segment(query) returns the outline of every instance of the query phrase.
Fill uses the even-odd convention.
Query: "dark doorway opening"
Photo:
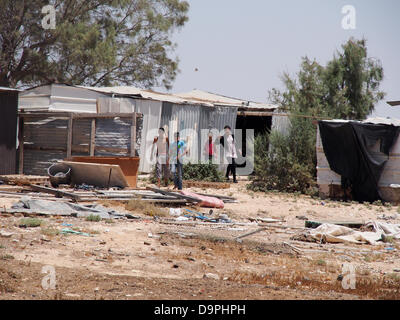
[[[242,156],[246,158],[246,129],[254,129],[254,138],[261,134],[268,133],[270,132],[272,123],[272,116],[264,116],[242,115],[238,115],[236,123],[236,129],[242,129]],[[238,168],[245,167],[247,163],[238,164]]]

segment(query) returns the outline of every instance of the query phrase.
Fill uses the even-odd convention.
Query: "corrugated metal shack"
[[[391,150],[380,179],[378,183],[380,193],[384,201],[400,203],[400,136],[393,146]],[[319,188],[319,192],[322,197],[327,197],[337,199],[345,198],[344,191],[341,186],[341,176],[331,170],[327,159],[324,152],[319,130],[318,127],[316,144],[317,158],[317,181]],[[380,118],[371,118],[361,122],[365,123],[382,124],[400,126],[400,120]],[[379,151],[379,144],[377,144],[372,147],[371,151],[374,157],[387,157]],[[334,120],[336,122],[343,123],[347,120]]]
[[[0,174],[12,174],[16,173],[16,167],[17,129],[17,120],[18,98],[18,90],[9,88],[0,87]]]
[[[181,131],[181,136],[188,141],[191,152],[189,156],[191,161],[195,161],[201,157],[202,149],[201,142],[209,129],[221,131],[225,125],[229,125],[233,128],[238,128],[237,117],[244,117],[261,116],[268,117],[261,120],[265,127],[270,127],[275,106],[226,97],[198,90],[183,94],[167,94],[125,86],[115,87],[76,87],[57,84],[27,90],[19,96],[20,110],[31,111],[47,111],[54,112],[61,111],[104,114],[109,113],[128,113],[137,112],[142,114],[141,140],[139,152],[140,158],[139,172],[151,172],[152,164],[150,160],[151,146],[160,126],[172,135],[176,131]],[[249,124],[250,129],[254,125],[254,121]]]
[[[62,160],[76,156],[112,156],[135,157],[139,152],[141,136],[141,115],[136,113],[129,114],[125,113],[105,114],[46,112],[20,112],[19,117],[20,136],[19,169],[20,173],[35,175],[45,175],[48,167],[57,160]]]

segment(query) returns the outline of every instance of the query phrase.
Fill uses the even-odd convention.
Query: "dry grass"
[[[41,226],[43,222],[41,219],[35,218],[22,218],[24,219],[20,219],[17,224],[20,227],[37,227]]]
[[[167,216],[168,214],[167,210],[164,208],[157,207],[157,206],[150,202],[144,201],[140,199],[131,199],[125,206],[126,209],[134,212],[144,214],[150,216]]]
[[[400,277],[392,274],[384,277],[370,276],[356,273],[356,285],[355,289],[344,289],[341,281],[337,279],[336,275],[317,275],[299,266],[294,267],[290,266],[286,272],[278,271],[273,271],[262,274],[247,272],[242,272],[236,271],[228,276],[228,280],[248,284],[258,284],[289,288],[293,289],[312,290],[317,290],[321,292],[337,292],[355,295],[360,298],[371,299],[400,299]]]
[[[46,228],[42,228],[41,231],[42,234],[48,236],[52,237],[56,236],[60,234],[60,231],[57,229],[53,227],[48,227]]]

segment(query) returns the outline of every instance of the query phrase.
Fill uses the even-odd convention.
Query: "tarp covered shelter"
[[[392,193],[385,189],[391,188],[395,185],[400,183],[400,176],[388,173],[387,171],[400,169],[398,150],[398,137],[400,130],[397,122],[377,119],[370,119],[363,122],[338,120],[330,121],[319,121],[318,126],[317,152],[318,166],[318,183],[323,194],[332,196],[332,185],[340,185],[344,196],[350,196],[357,201],[395,200]]]

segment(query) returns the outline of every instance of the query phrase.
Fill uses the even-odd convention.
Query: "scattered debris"
[[[197,194],[192,192],[186,191],[181,191],[182,194],[190,197],[196,199],[199,203],[198,205],[202,207],[215,208],[224,208],[224,202],[220,199],[213,197],[205,196]]]
[[[359,229],[365,224],[364,222],[352,221],[311,221],[307,220],[306,222],[305,220],[305,227],[314,229],[324,224],[328,224],[342,226],[350,228]]]
[[[254,231],[249,232],[245,234],[239,236],[234,239],[237,241],[245,237],[261,232],[266,230],[266,228],[261,228],[259,229],[258,229]]]
[[[36,185],[31,184],[30,187],[35,191],[47,193],[55,195],[58,198],[67,197],[72,199],[75,201],[79,201],[80,199],[81,198],[77,195],[76,194],[63,191],[54,188],[50,188]]]
[[[61,230],[61,233],[64,234],[70,234],[81,235],[90,237],[92,236],[91,234],[78,231],[73,230],[69,228],[65,228]]]
[[[102,219],[121,218],[125,216],[124,214],[116,212],[100,205],[89,205],[85,206],[71,203],[50,201],[46,200],[35,200],[25,197],[11,207],[12,208],[7,210],[4,212],[11,213],[20,213],[32,215],[46,215],[63,216],[86,217],[92,214],[99,215]]]
[[[252,217],[248,218],[250,221],[261,222],[268,223],[285,222],[285,220],[280,220],[272,218],[267,218],[257,217],[255,218]]]
[[[169,208],[169,212],[171,216],[181,216],[182,214],[182,212],[180,208]]]
[[[378,241],[382,240],[382,235],[392,237],[396,239],[400,239],[400,225],[392,225],[377,221],[371,221],[362,225],[367,229],[373,231],[359,231],[352,229],[352,228],[337,224],[324,223],[320,225],[315,229],[309,230],[302,233],[300,238],[298,234],[294,239],[299,240],[302,238],[306,241],[311,238],[319,242],[327,243],[339,243],[343,242],[358,243],[366,243],[376,245]],[[349,225],[354,225],[354,223],[346,223]]]
[[[25,175],[21,174],[17,174],[15,175],[0,175],[0,180],[4,182],[3,183],[20,186],[28,186],[32,184],[41,185],[49,185],[49,177],[45,176]]]

